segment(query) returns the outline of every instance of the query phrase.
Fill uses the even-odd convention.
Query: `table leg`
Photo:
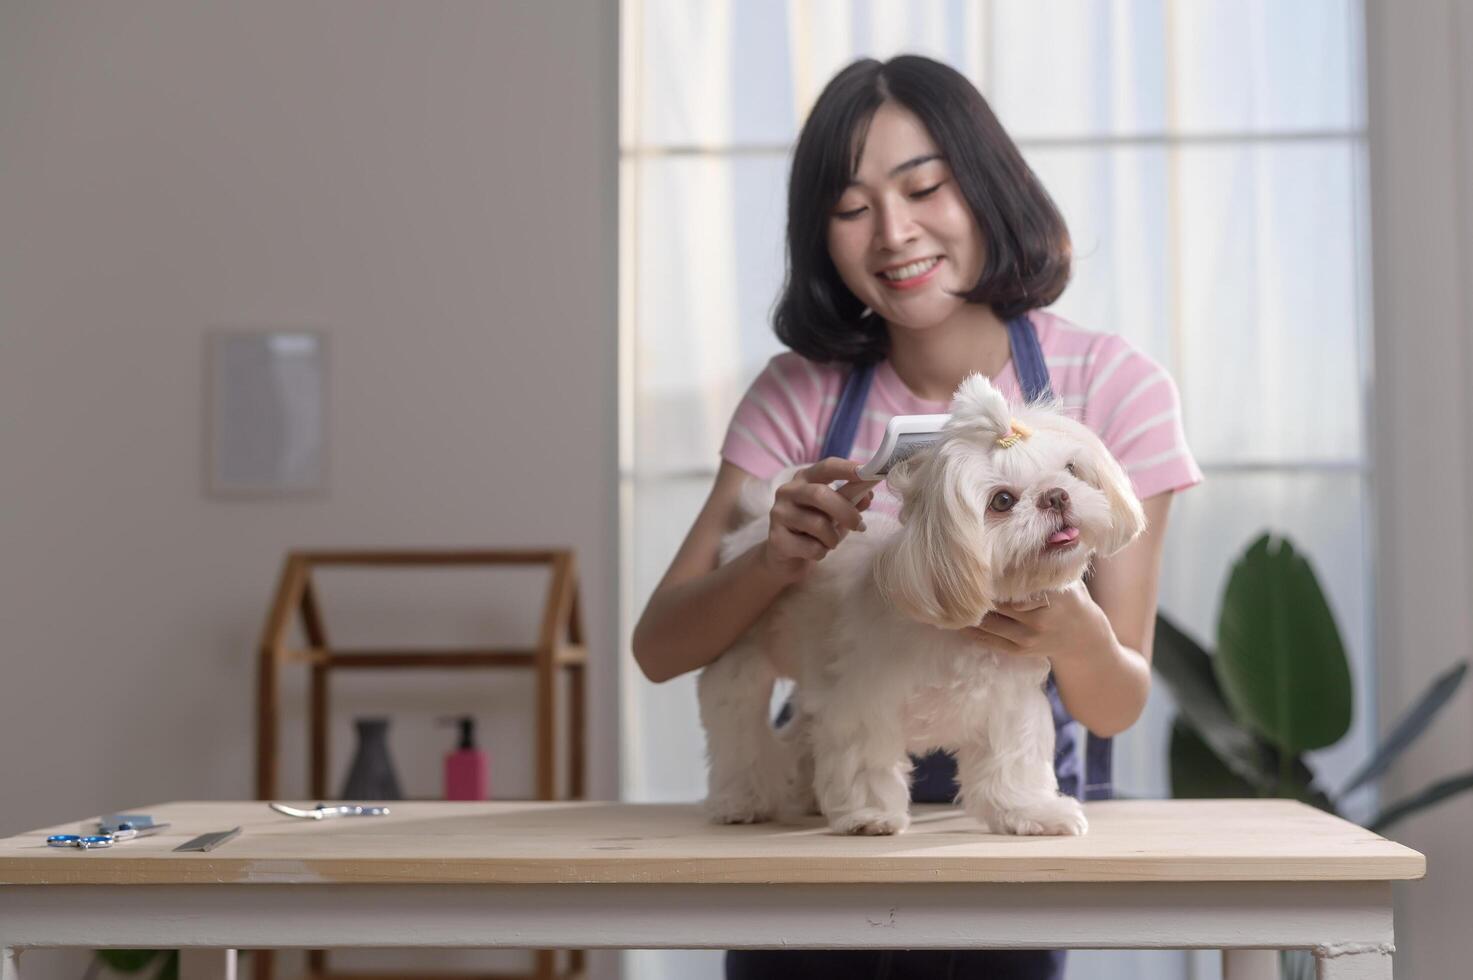
[[[1393,974],[1392,946],[1388,944],[1340,944],[1329,946],[1316,947],[1313,951],[1316,962],[1318,980],[1392,980]]]
[[[1222,956],[1223,964],[1223,980],[1279,980],[1279,954],[1277,950],[1267,949],[1225,949]]]
[[[21,951],[18,947],[0,945],[0,980],[20,980],[19,965]]]
[[[197,948],[180,950],[180,980],[237,980],[237,951],[233,949],[218,949]]]

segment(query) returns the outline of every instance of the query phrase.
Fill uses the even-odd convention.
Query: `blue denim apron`
[[[726,953],[726,980],[933,980],[1062,980],[1065,955],[1063,950],[743,950]],[[1086,735],[1084,773],[1080,773],[1075,723],[1063,705],[1051,674],[1045,686],[1053,713],[1056,735],[1055,768],[1061,791],[1084,800],[1108,799],[1112,792],[1110,739]],[[849,457],[873,375],[873,365],[858,366],[847,379],[819,457]],[[1052,396],[1046,363],[1032,323],[1022,314],[1007,323],[1013,364],[1026,402]],[[938,751],[916,760],[911,789],[913,802],[952,803],[957,793],[955,761],[950,754]],[[778,723],[789,713],[786,705]]]

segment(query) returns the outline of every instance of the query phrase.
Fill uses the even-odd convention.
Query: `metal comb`
[[[229,830],[202,834],[176,847],[173,851],[209,851],[240,834],[242,829],[239,825]]]

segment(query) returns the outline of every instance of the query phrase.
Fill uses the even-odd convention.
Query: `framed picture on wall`
[[[322,330],[220,328],[207,333],[206,400],[206,490],[213,496],[248,496],[325,493],[327,489],[327,336]]]

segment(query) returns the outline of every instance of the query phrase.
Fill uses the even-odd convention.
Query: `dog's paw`
[[[1085,834],[1088,829],[1088,823],[1080,803],[1071,797],[1062,796],[1019,807],[997,810],[989,814],[984,822],[998,832],[1017,835],[1036,836],[1077,836]]]
[[[708,797],[703,805],[710,822],[726,825],[763,823],[773,819],[772,808],[749,797]]]
[[[830,827],[836,834],[867,836],[885,836],[899,834],[906,830],[910,821],[909,813],[903,812],[894,813],[871,808],[865,808],[838,815],[830,820]]]

